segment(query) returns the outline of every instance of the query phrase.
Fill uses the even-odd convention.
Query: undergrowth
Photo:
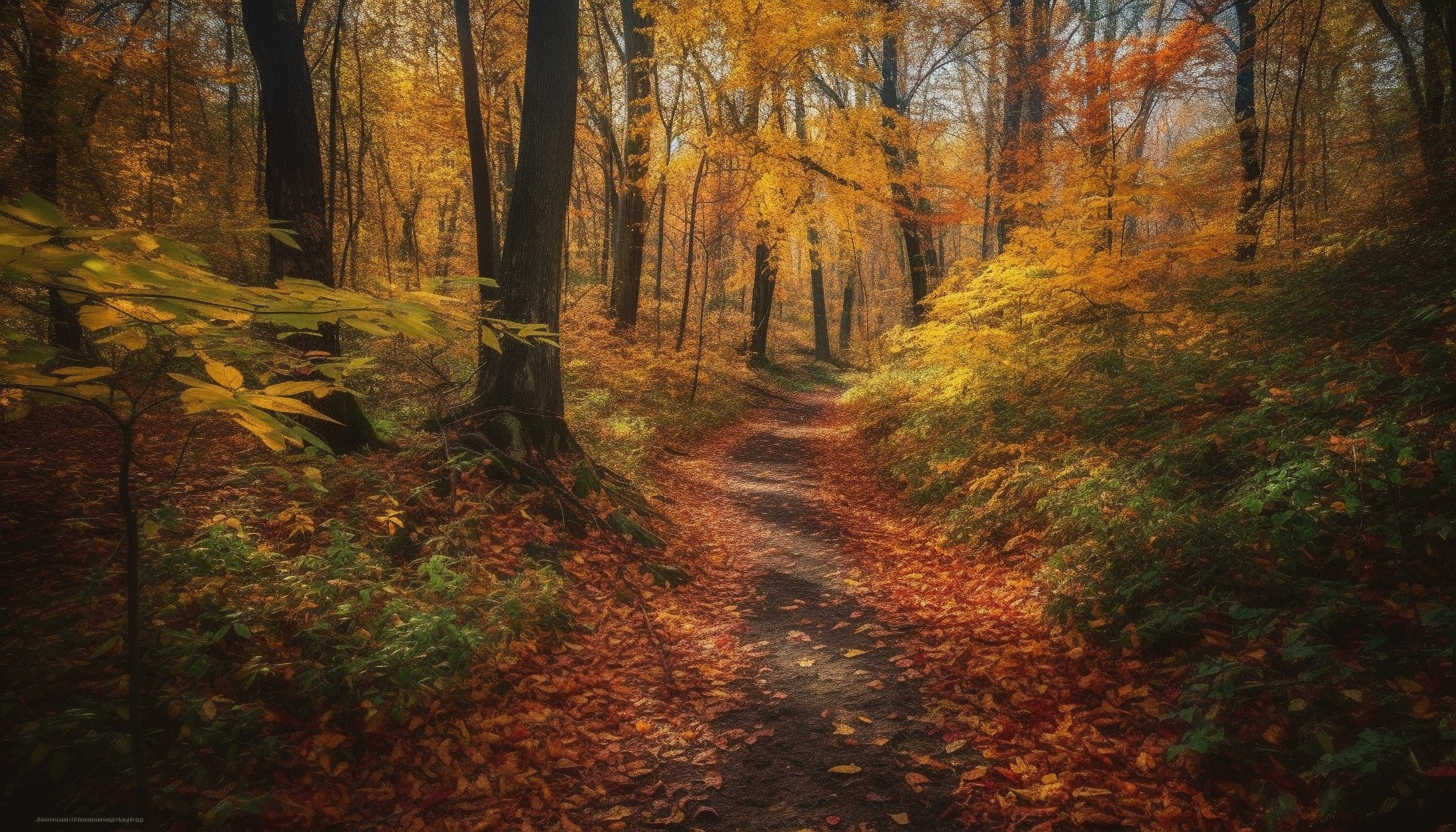
[[[849,396],[882,464],[947,521],[950,535],[989,557],[999,548],[1039,550],[1055,616],[1136,654],[1159,659],[1180,692],[1177,710],[1164,716],[1183,736],[1169,754],[1198,771],[1259,786],[1270,828],[1303,818],[1324,822],[1406,809],[1456,770],[1456,587],[1451,536],[1456,518],[1456,294],[1456,232],[1336,237],[1298,263],[1240,273],[1205,263],[1145,291],[1142,306],[1046,288],[1058,276],[1013,259],[952,279],[930,324],[901,335],[892,364],[861,381]]]

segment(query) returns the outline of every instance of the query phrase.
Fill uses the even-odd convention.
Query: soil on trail
[[[698,794],[662,805],[673,814],[638,828],[683,824],[705,830],[913,829],[962,829],[947,816],[959,770],[976,762],[967,753],[946,753],[946,743],[929,732],[910,660],[897,649],[895,634],[847,594],[841,552],[847,534],[822,502],[833,497],[833,483],[823,483],[812,452],[819,418],[834,399],[821,394],[776,403],[712,463],[718,467],[716,493],[699,494],[697,499],[720,514],[716,526],[736,533],[729,545],[737,556],[751,558],[756,584],[739,610],[745,621],[739,640],[752,654],[744,707],[724,714],[711,727],[721,740],[717,765]]]

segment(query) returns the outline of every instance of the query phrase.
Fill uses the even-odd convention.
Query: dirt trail
[[[712,729],[730,741],[701,794],[680,804],[679,824],[706,830],[921,830],[962,829],[945,816],[958,771],[973,762],[966,754],[946,754],[944,741],[928,733],[913,669],[897,647],[895,634],[847,595],[840,550],[848,533],[834,522],[823,501],[834,498],[833,483],[823,483],[815,462],[816,421],[833,400],[827,393],[776,403],[717,460],[719,493],[699,495],[702,503],[723,514],[717,525],[737,531],[738,539],[726,542],[739,557],[752,558],[757,581],[749,600],[739,606],[746,626],[739,641],[754,654],[744,707],[719,717]],[[721,773],[721,790],[711,789]]]

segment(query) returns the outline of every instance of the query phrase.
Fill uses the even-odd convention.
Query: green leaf
[[[295,250],[302,251],[301,245],[297,242],[293,233],[287,230],[279,228],[268,228],[265,233],[283,244]]]
[[[63,228],[66,223],[59,211],[52,204],[33,193],[26,193],[20,200],[19,205],[0,205],[0,211],[12,217],[33,225],[51,228]]]

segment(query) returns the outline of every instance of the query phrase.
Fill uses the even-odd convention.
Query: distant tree
[[[623,60],[627,94],[627,124],[622,148],[624,181],[619,191],[615,220],[618,226],[611,313],[618,326],[629,328],[637,323],[646,233],[647,203],[645,189],[651,155],[652,69],[654,42],[651,17],[644,15],[634,0],[622,0],[623,34]]]

